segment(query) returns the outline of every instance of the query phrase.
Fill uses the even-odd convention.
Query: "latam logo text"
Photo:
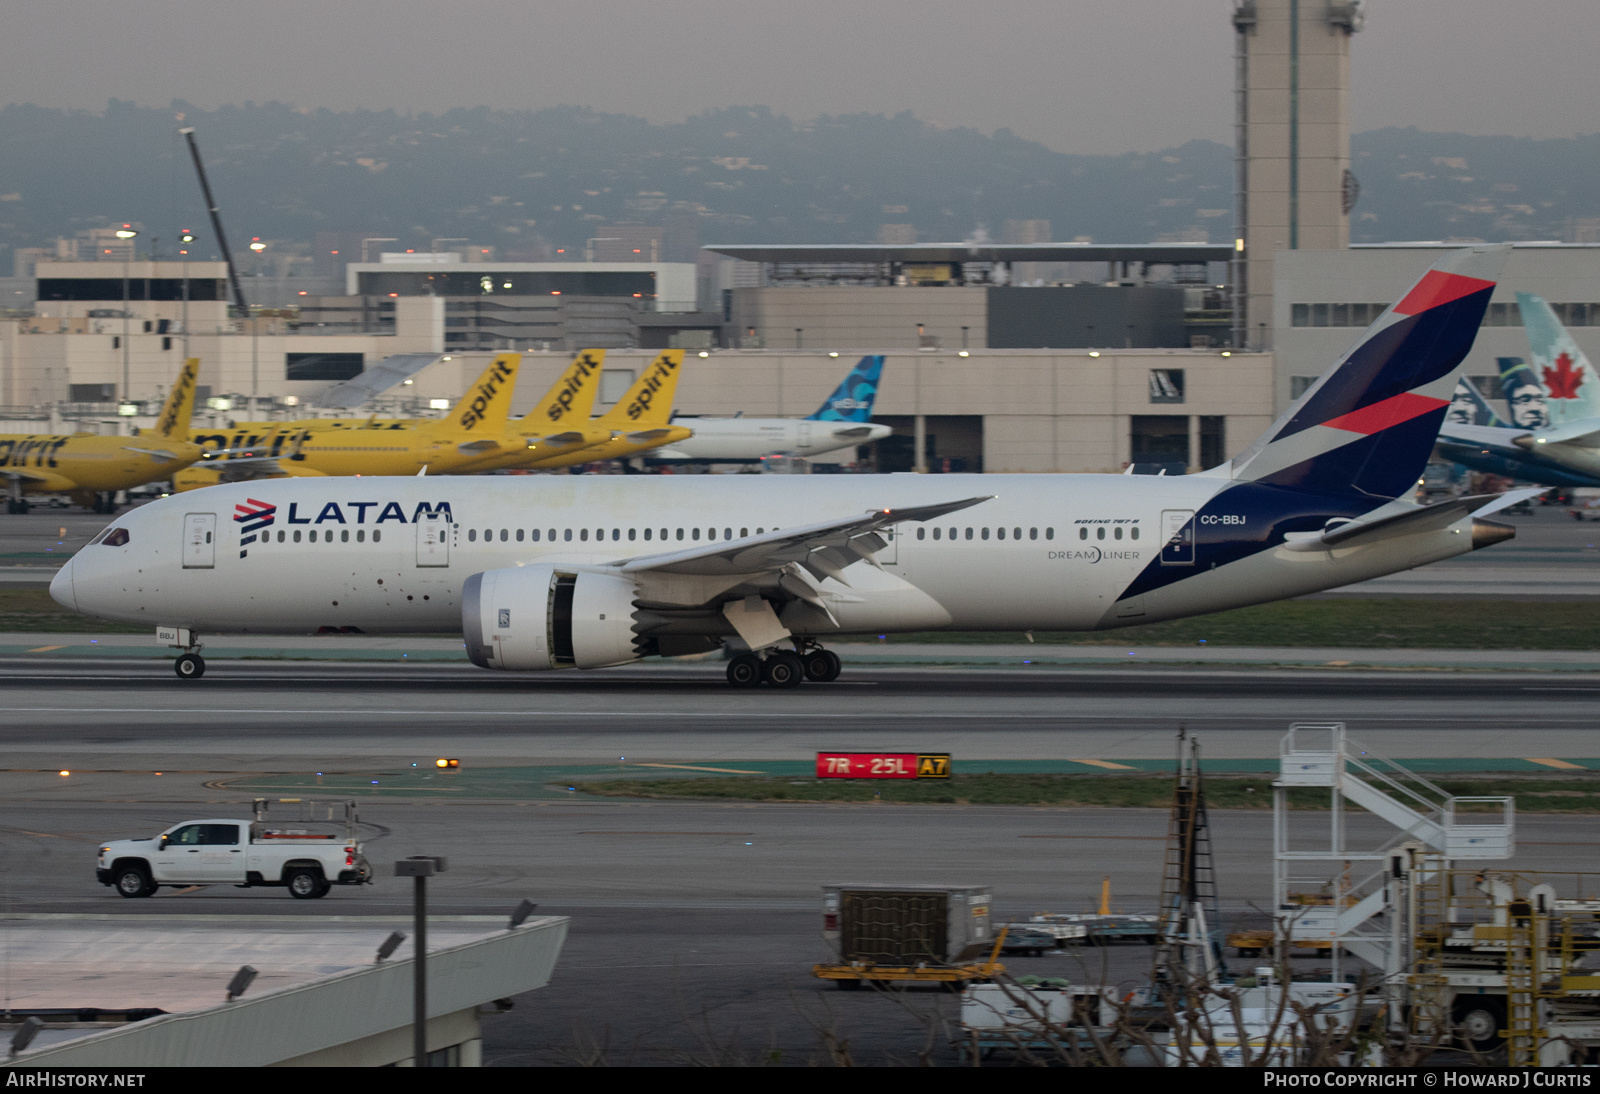
[[[575,397],[599,370],[599,363],[588,352],[580,355],[568,371],[561,389],[546,407],[547,417],[553,422],[559,422],[568,412]]]
[[[276,506],[256,499],[247,498],[245,503],[236,504],[233,520],[240,525],[241,534],[240,547],[240,558],[247,557],[247,546],[257,540],[257,532],[273,524],[276,516]]]
[[[458,420],[462,429],[471,430],[483,421],[487,411],[503,388],[509,389],[509,382],[514,379],[515,369],[503,361],[496,361],[487,380],[477,386],[465,403]]]
[[[679,362],[668,358],[661,358],[655,362],[644,383],[639,386],[635,395],[628,405],[625,412],[629,419],[636,421],[648,411],[656,395],[679,366]]]
[[[444,500],[434,505],[424,502],[417,503],[409,520],[399,502],[359,501],[340,503],[330,501],[324,504],[315,517],[298,515],[298,503],[290,503],[286,523],[297,525],[332,523],[341,524],[380,524],[385,522],[416,523],[430,516],[441,516],[449,523],[454,523],[450,503]],[[378,509],[377,516],[369,522],[368,518],[370,510]]]

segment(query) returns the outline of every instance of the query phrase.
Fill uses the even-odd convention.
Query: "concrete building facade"
[[[1280,413],[1358,340],[1364,328],[1405,291],[1428,267],[1455,245],[1442,243],[1360,245],[1340,250],[1281,250],[1275,255],[1272,325],[1275,365],[1273,404]],[[1528,345],[1516,308],[1516,291],[1532,292],[1550,301],[1576,341],[1593,360],[1600,360],[1600,244],[1515,243],[1477,339],[1462,369],[1467,376],[1486,377],[1498,373],[1497,357],[1528,357]]]

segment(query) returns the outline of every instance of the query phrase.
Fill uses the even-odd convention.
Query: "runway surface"
[[[1204,735],[1208,756],[1272,756],[1289,722],[1343,720],[1365,744],[1395,757],[1600,756],[1595,714],[1600,679],[1508,674],[1172,670],[968,669],[860,669],[829,685],[735,691],[724,685],[720,664],[533,676],[484,672],[469,666],[258,662],[219,663],[201,681],[179,682],[161,662],[0,662],[0,739],[12,767],[205,768],[216,770],[318,770],[323,765],[405,762],[447,754],[482,764],[596,763],[627,756],[641,760],[803,759],[827,747],[943,751],[978,759],[1166,757],[1180,722]]]

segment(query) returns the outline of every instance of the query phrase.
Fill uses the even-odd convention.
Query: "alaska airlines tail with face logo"
[[[869,422],[885,358],[884,355],[868,355],[861,358],[844,380],[815,413],[809,416],[809,420],[862,422]]]

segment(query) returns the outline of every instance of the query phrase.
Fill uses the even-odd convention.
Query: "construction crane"
[[[229,279],[236,304],[242,315],[248,318],[249,310],[221,222],[218,206],[212,192],[194,134],[194,127],[182,127],[178,130],[185,138],[195,167],[217,241],[227,267]]]

